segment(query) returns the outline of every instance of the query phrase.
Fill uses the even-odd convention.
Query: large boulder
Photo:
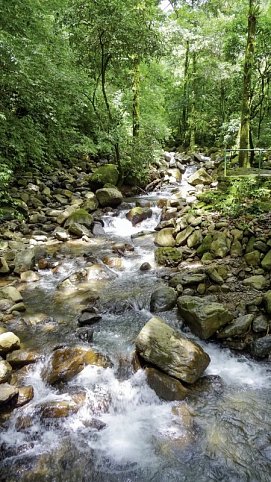
[[[96,196],[101,207],[116,207],[122,203],[123,197],[121,193],[117,188],[106,187],[96,191]]]
[[[17,252],[17,253],[14,260],[14,266],[15,264],[14,271],[16,273],[20,273],[26,271],[32,270],[35,264],[35,249],[33,248],[29,248],[22,251]]]
[[[271,249],[264,257],[261,263],[262,266],[265,270],[270,271],[271,271]]]
[[[172,288],[168,287],[161,287],[159,288],[158,288],[152,293],[150,303],[150,308],[151,312],[155,312],[166,311],[171,309],[175,306],[177,299],[177,295],[176,291]]]
[[[153,317],[145,325],[138,335],[135,341],[137,351],[142,358],[160,369],[169,375],[187,383],[194,383],[202,374],[209,364],[210,358],[199,345],[186,338],[172,328],[161,319],[157,317]]]
[[[171,287],[175,288],[179,285],[186,286],[191,286],[196,285],[205,281],[207,277],[205,273],[183,272],[181,272],[176,274],[170,279],[169,284]]]
[[[268,287],[268,282],[264,276],[262,275],[255,275],[244,279],[243,282],[244,285],[255,289],[258,290],[263,290]]]
[[[171,267],[178,266],[178,265],[182,260],[183,255],[181,250],[177,248],[171,247],[160,247],[155,250],[155,260],[157,263],[159,265]]]
[[[11,301],[15,303],[21,302],[23,299],[21,293],[13,286],[6,286],[0,290],[0,300],[2,299],[6,299]]]
[[[188,178],[188,182],[192,185],[195,186],[199,184],[210,185],[213,181],[212,177],[208,174],[204,168],[201,168],[198,170]]]
[[[95,171],[91,176],[89,180],[91,188],[96,189],[100,188],[107,184],[109,184],[113,186],[116,186],[119,178],[119,172],[116,165],[112,164],[105,164],[105,165],[98,167]]]
[[[175,245],[175,240],[173,236],[173,231],[175,231],[171,228],[165,228],[161,230],[157,232],[157,233],[155,236],[155,244],[162,247],[174,247]]]
[[[258,358],[265,358],[271,354],[271,335],[266,335],[266,336],[259,338],[253,342],[251,350],[253,355]]]
[[[64,224],[65,228],[71,228],[71,226],[79,224],[88,227],[90,227],[93,221],[92,217],[86,210],[82,209],[77,209],[69,215]]]
[[[248,314],[239,317],[227,326],[218,334],[217,338],[222,339],[234,337],[242,335],[246,333],[250,327],[252,323],[254,318],[254,314]]]
[[[183,296],[178,298],[177,303],[179,311],[185,322],[190,327],[191,331],[202,339],[207,339],[216,333],[215,332],[233,320],[233,316],[222,304],[215,302],[210,302],[209,300],[193,296]]]
[[[54,384],[62,382],[66,382],[70,380],[79,373],[81,372],[86,365],[93,365],[100,366],[105,368],[109,366],[109,361],[105,356],[99,353],[79,347],[66,347],[55,350],[53,353],[49,364],[44,371],[44,377],[47,382],[53,385]]]
[[[134,226],[139,223],[151,217],[152,215],[152,211],[150,208],[137,206],[133,208],[126,214],[127,219],[132,223],[133,227]]]

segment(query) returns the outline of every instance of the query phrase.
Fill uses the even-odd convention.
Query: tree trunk
[[[189,80],[189,61],[190,47],[190,43],[187,39],[186,44],[185,62],[184,65],[184,74],[183,95],[183,106],[182,113],[181,132],[180,132],[182,140],[183,140],[184,142],[186,133],[188,126],[188,102],[189,94],[188,90]]]
[[[189,133],[190,139],[189,146],[192,151],[195,147],[196,141],[196,86],[196,52],[192,52],[192,80],[191,101],[191,109],[189,117]]]
[[[133,111],[132,115],[133,123],[133,138],[137,138],[139,134],[140,124],[140,112],[139,99],[140,77],[140,63],[138,58],[137,57],[134,61],[133,74],[133,83],[132,87],[133,97]]]
[[[244,66],[243,89],[241,111],[240,140],[239,149],[250,149],[251,112],[252,90],[252,78],[254,63],[255,37],[256,37],[256,24],[258,8],[258,0],[249,0],[248,27]],[[250,167],[250,158],[248,150],[239,151],[239,166],[247,168]]]

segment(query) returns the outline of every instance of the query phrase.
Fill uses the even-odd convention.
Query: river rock
[[[185,286],[189,286],[196,285],[205,281],[207,277],[205,273],[204,273],[183,272],[185,273],[178,273],[173,276],[170,280],[168,285],[174,288],[175,288],[179,285]]]
[[[0,384],[2,383],[9,382],[11,377],[12,372],[12,368],[8,361],[4,360],[0,360]]]
[[[151,217],[152,215],[152,211],[150,208],[146,207],[143,207],[137,206],[133,208],[126,214],[126,217],[132,224],[134,226],[139,223]]]
[[[135,341],[137,350],[140,356],[148,362],[154,365],[169,375],[188,383],[194,383],[202,374],[207,367],[210,361],[209,357],[198,344],[193,342],[174,330],[161,319],[157,317],[154,317],[148,321],[138,335]]]
[[[92,215],[87,212],[86,210],[82,209],[78,209],[74,211],[68,216],[64,224],[65,229],[66,228],[71,228],[72,225],[77,224],[82,225],[88,227],[90,227],[93,221],[93,219]]]
[[[257,290],[264,290],[267,286],[268,284],[266,278],[262,275],[255,275],[244,279],[243,282],[244,285],[247,286],[251,287]]]
[[[267,313],[267,314],[271,315],[271,291],[269,291],[264,294],[264,298],[263,298],[265,309]]]
[[[158,396],[160,398],[167,401],[182,400],[187,396],[188,390],[184,387],[180,381],[174,378],[169,376],[157,369],[147,367],[145,371],[147,377],[147,381],[149,385],[155,392]]]
[[[94,324],[101,320],[102,316],[100,314],[86,311],[85,311],[79,316],[78,321],[78,325],[81,327]]]
[[[173,231],[175,231],[171,228],[165,228],[159,231],[158,231],[155,237],[155,242],[158,246],[165,247],[174,247],[175,245],[175,240],[173,236]]]
[[[250,328],[254,318],[254,314],[248,314],[239,317],[223,329],[217,336],[218,340],[219,339],[229,338],[242,335],[246,333],[249,329]]]
[[[80,238],[84,236],[88,238],[92,238],[92,234],[89,229],[85,226],[81,224],[77,223],[72,223],[68,228],[68,233],[78,238]]]
[[[94,193],[90,192],[89,191],[86,195],[86,197],[85,201],[84,201],[81,206],[83,210],[84,209],[89,212],[91,212],[95,211],[98,207],[98,201]]]
[[[211,267],[206,270],[206,271],[211,281],[213,281],[215,283],[222,285],[224,282],[223,278],[219,273],[216,268],[217,267]]]
[[[217,233],[216,239],[212,240],[210,251],[215,257],[219,258],[223,258],[228,254],[229,250],[229,246],[227,241],[227,237],[225,233]]]
[[[15,287],[11,286],[6,286],[0,290],[0,299],[7,299],[12,301],[16,303],[17,302],[21,302],[23,299],[21,294]]]
[[[208,174],[204,168],[201,168],[198,170],[188,178],[188,183],[194,186],[195,186],[199,184],[210,185],[213,181],[212,177]]]
[[[20,339],[12,332],[6,332],[1,334],[0,335],[0,355],[5,355],[10,352],[11,352],[20,348]]]
[[[259,314],[253,321],[253,330],[255,333],[266,332],[267,332],[268,328],[269,328],[269,324],[268,320],[264,314]]]
[[[86,397],[86,393],[84,392],[79,393],[75,395],[71,396],[71,400],[65,400],[51,401],[44,403],[39,406],[40,411],[43,418],[59,418],[66,417],[72,414],[77,413],[85,401]]]
[[[207,234],[209,235],[205,236],[203,240],[201,245],[197,248],[197,253],[200,257],[201,256],[205,253],[206,253],[210,252],[211,246],[213,240],[213,236],[211,234]]]
[[[1,384],[0,385],[0,409],[5,407],[8,404],[12,402],[12,404],[16,403],[18,396],[19,392],[18,388],[8,384],[9,383],[3,383]]]
[[[260,252],[256,250],[252,251],[249,251],[251,252],[245,254],[244,257],[244,258],[246,262],[249,266],[253,266],[255,267],[259,265],[261,256]]]
[[[242,256],[243,250],[241,242],[237,239],[235,237],[231,245],[230,252],[231,257],[236,258]]]
[[[194,230],[191,226],[188,226],[186,229],[178,233],[176,237],[176,244],[177,246],[181,246],[186,244],[188,238],[190,237]]]
[[[176,304],[177,299],[177,295],[176,291],[172,288],[168,287],[161,287],[159,288],[158,288],[152,293],[150,303],[150,310],[151,312],[155,312],[166,311],[172,309]]]
[[[140,267],[140,271],[147,271],[151,270],[152,267],[150,263],[146,262],[145,262],[143,263],[142,263]]]
[[[53,385],[53,384],[61,382],[66,382],[72,379],[76,375],[81,372],[86,365],[96,365],[105,368],[109,366],[109,361],[105,356],[99,353],[79,347],[66,347],[55,350],[52,355],[50,362],[44,370],[44,377],[47,382]]]
[[[113,208],[118,206],[122,203],[123,197],[120,191],[116,188],[110,188],[112,187],[108,188],[103,188],[96,191],[96,196],[101,207],[113,207]]]
[[[7,262],[5,258],[4,257],[0,257],[0,274],[5,274],[9,273],[10,270]]]
[[[34,388],[30,385],[27,386],[19,387],[19,391],[18,398],[16,404],[16,408],[23,406],[30,402],[34,397]]]
[[[155,260],[157,263],[159,265],[171,267],[178,266],[178,265],[182,260],[183,255],[181,250],[177,248],[171,247],[160,247],[155,250]]]
[[[215,302],[211,302],[207,299],[203,299],[195,296],[182,296],[178,298],[177,303],[179,311],[185,322],[190,327],[191,331],[202,339],[207,339],[214,335],[219,328],[221,328],[233,320],[233,316],[222,304]]]
[[[39,281],[40,277],[39,277],[38,273],[37,273],[33,271],[29,270],[30,271],[25,271],[21,273],[20,277],[22,282],[34,282]]]
[[[39,353],[34,351],[26,351],[21,349],[19,350],[15,350],[8,354],[7,355],[6,359],[10,364],[13,368],[20,368],[26,365],[32,364],[37,362],[41,357]]]
[[[69,237],[69,235],[65,229],[60,227],[57,227],[54,231],[53,233],[57,240],[63,242],[64,242],[68,241]]]
[[[98,167],[90,177],[89,181],[91,188],[95,189],[103,187],[105,184],[109,184],[113,186],[117,186],[119,176],[119,172],[116,165],[115,164],[111,164],[109,163]]]
[[[18,252],[17,253],[14,260],[14,264],[15,264],[14,268],[14,272],[19,274],[25,271],[28,271],[33,269],[35,264],[35,248],[28,248],[28,249]]]
[[[266,336],[259,338],[253,342],[251,349],[251,351],[254,356],[258,358],[265,358],[271,354],[271,335],[266,335]]]
[[[198,229],[197,229],[188,237],[187,242],[187,246],[190,248],[196,248],[201,244],[202,240],[202,234],[200,230]]]
[[[270,271],[271,271],[271,251],[270,249],[264,257],[261,263],[262,266],[265,270]]]

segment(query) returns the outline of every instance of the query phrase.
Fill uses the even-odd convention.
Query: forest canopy
[[[27,167],[49,169],[59,163],[63,165],[72,164],[83,158],[105,158],[118,164],[124,178],[139,184],[146,179],[148,166],[165,146],[189,150],[208,148],[240,147],[245,148],[270,147],[271,6],[271,2],[262,0],[234,0],[221,2],[217,0],[164,1],[150,0],[2,0],[0,8],[0,51],[1,72],[0,129],[1,144],[0,161],[0,186],[7,185],[15,170]],[[247,161],[244,157],[239,161],[245,165]]]

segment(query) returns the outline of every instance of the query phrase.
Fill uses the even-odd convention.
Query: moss
[[[177,266],[182,260],[182,251],[177,248],[171,247],[160,247],[155,250],[155,260],[159,265],[168,266]]]
[[[97,168],[90,178],[90,184],[94,189],[98,189],[106,185],[115,186],[117,185],[119,177],[119,172],[116,165],[112,164],[107,164]]]

